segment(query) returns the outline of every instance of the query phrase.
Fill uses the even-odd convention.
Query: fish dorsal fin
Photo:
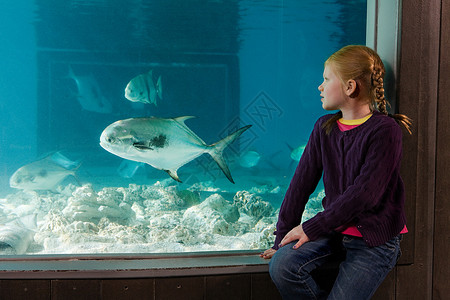
[[[182,117],[173,118],[173,120],[179,124],[183,129],[184,130],[190,134],[192,138],[196,139],[198,142],[199,143],[206,146],[205,142],[194,132],[184,123],[186,119],[197,118],[194,116],[180,116]]]
[[[69,69],[67,77],[72,79],[76,81],[77,79],[75,74],[71,65],[69,65]]]
[[[50,160],[60,166],[68,170],[78,169],[81,164],[81,160],[74,161],[68,158],[59,151],[57,152],[52,153],[54,154],[49,155]]]
[[[175,121],[181,124],[186,126],[184,122],[187,120],[193,118],[197,118],[194,116],[183,116],[175,118],[174,119]]]

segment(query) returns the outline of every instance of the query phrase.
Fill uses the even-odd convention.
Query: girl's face
[[[324,80],[322,84],[318,88],[321,93],[320,96],[321,96],[322,106],[325,110],[339,110],[345,100],[345,94],[343,88],[342,82],[340,80],[334,72],[332,67],[328,64],[326,64],[324,70],[323,76]]]

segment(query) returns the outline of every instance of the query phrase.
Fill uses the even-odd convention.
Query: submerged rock
[[[179,190],[181,191],[176,191],[177,198],[176,203],[179,207],[186,208],[196,205],[200,203],[200,197],[198,193],[199,192],[194,192],[187,190]]]
[[[261,197],[246,191],[238,191],[234,197],[234,205],[239,208],[239,211],[253,217],[257,220],[259,220],[264,217],[269,217],[273,215],[274,209],[272,205],[268,201],[263,201]]]
[[[104,188],[97,194],[93,189],[91,185],[85,185],[76,189],[68,200],[68,204],[63,211],[63,215],[76,221],[93,222],[97,222],[104,217],[123,223],[135,219],[136,215],[132,209],[130,204],[124,202],[124,194],[119,189],[109,188]]]
[[[96,191],[91,184],[66,188],[64,193],[41,193],[20,191],[0,200],[0,217],[5,223],[11,220],[13,213],[23,215],[33,211],[37,212],[38,228],[29,252],[42,254],[107,253],[141,253],[259,249],[271,247],[275,237],[273,233],[277,219],[277,213],[269,202],[278,199],[278,189],[273,189],[273,185],[259,186],[249,190],[256,192],[241,191],[236,193],[232,202],[227,199],[231,193],[215,187],[213,183],[205,182],[182,186],[173,184],[173,179],[149,185],[131,184],[127,187],[106,187]],[[320,197],[309,202],[307,206],[315,209],[320,206]],[[309,214],[305,211],[304,216]]]
[[[199,232],[208,232],[223,235],[232,235],[236,233],[231,223],[236,222],[239,218],[239,212],[237,208],[226,201],[223,197],[218,194],[213,194],[201,203],[186,210],[183,216],[182,223],[187,227],[193,228]]]

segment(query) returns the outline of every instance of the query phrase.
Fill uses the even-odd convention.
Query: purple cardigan
[[[400,233],[406,223],[404,208],[405,195],[403,182],[400,176],[400,164],[402,153],[402,132],[400,127],[393,118],[375,111],[371,118],[356,128],[343,132],[335,125],[328,136],[320,126],[333,115],[326,115],[318,119],[311,134],[307,145],[295,172],[280,209],[277,225],[275,245],[273,249],[277,249],[282,239],[291,229],[300,224],[302,214],[309,197],[314,191],[323,173],[323,181],[326,195],[322,201],[324,210],[309,220],[303,223],[303,230],[311,240],[315,240],[321,236],[330,233],[340,226],[354,224],[361,233],[366,244],[372,247],[383,244]]]

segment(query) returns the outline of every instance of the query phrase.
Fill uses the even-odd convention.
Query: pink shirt
[[[338,126],[341,131],[345,131],[350,130],[362,124],[369,119],[372,115],[372,114],[369,115],[361,119],[351,120],[345,120],[342,118],[337,121]],[[347,226],[349,227],[343,227],[344,229],[340,232],[343,234],[360,237],[362,237],[362,235],[359,231],[356,226],[352,225]],[[408,231],[406,226],[406,224],[400,233],[402,233],[401,234],[409,232]],[[340,227],[340,228],[338,230],[342,228]]]

